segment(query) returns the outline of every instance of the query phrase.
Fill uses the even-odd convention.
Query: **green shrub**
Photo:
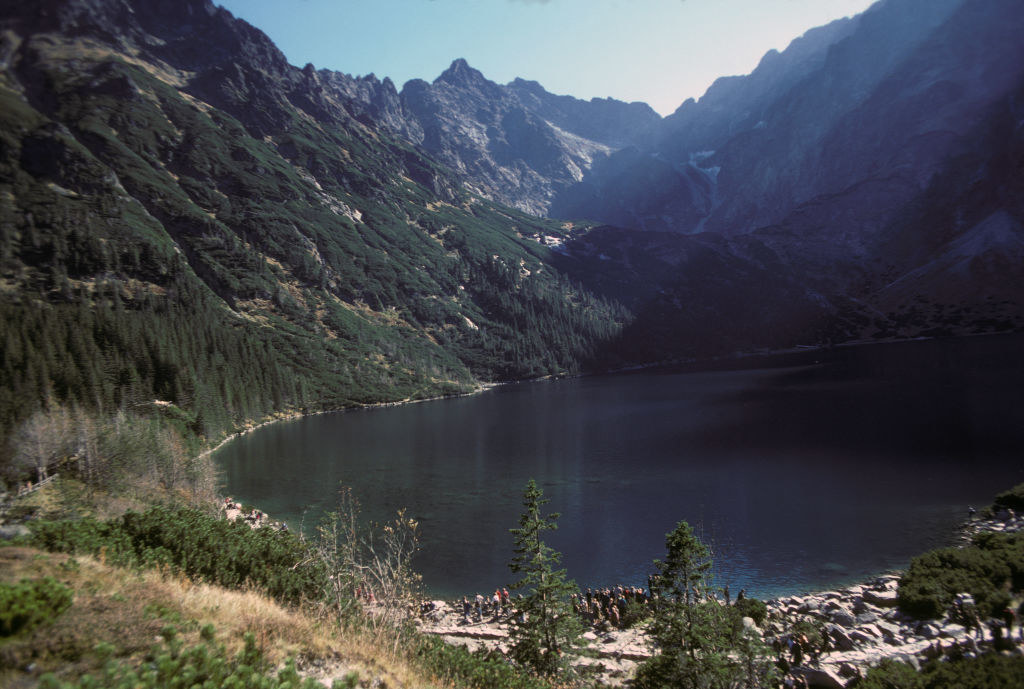
[[[929,661],[919,673],[909,664],[884,659],[877,667],[871,668],[862,682],[857,685],[859,689],[891,689],[895,687],[902,689],[1018,689],[1021,685],[1021,679],[1024,675],[1024,656],[1008,657],[992,654],[988,654],[972,659],[962,659],[945,662]]]
[[[464,647],[450,645],[435,637],[418,635],[412,645],[413,656],[424,669],[457,686],[477,687],[483,689],[498,687],[505,689],[550,689],[551,685],[509,663],[500,653],[493,651],[483,651],[471,652]]]
[[[185,650],[174,629],[170,628],[164,631],[164,641],[152,648],[146,662],[141,667],[135,667],[123,661],[109,660],[98,676],[86,675],[70,683],[62,682],[52,675],[44,675],[40,682],[41,689],[97,689],[101,687],[114,689],[189,689],[196,687],[215,687],[229,689],[323,689],[313,678],[300,679],[292,659],[278,673],[272,673],[256,644],[254,634],[246,634],[245,648],[232,658],[226,654],[224,647],[207,640]]]
[[[913,559],[899,586],[899,607],[903,613],[922,619],[938,618],[948,611],[957,593],[970,592],[974,598],[981,617],[990,617],[1006,604],[1007,594],[1024,590],[1024,533],[1013,534],[985,533],[978,535],[970,546],[963,548],[948,548],[930,551]]]
[[[253,585],[284,604],[298,604],[305,600],[320,600],[328,585],[327,570],[296,534],[266,529],[251,529],[243,522],[228,521],[190,508],[154,507],[143,513],[130,512],[118,519],[106,522],[88,519],[41,522],[33,526],[33,544],[50,551],[95,554],[114,564],[139,567],[168,567],[193,579],[232,588]]]
[[[745,617],[751,617],[759,627],[763,624],[767,616],[767,605],[762,601],[755,598],[744,598],[736,601],[734,605],[732,606],[740,618]]]
[[[864,679],[857,685],[859,689],[923,689],[922,678],[918,671],[911,665],[886,658],[881,661],[878,666],[870,668]]]
[[[33,580],[26,579],[16,584],[8,584],[0,583],[0,637],[8,637],[50,622],[70,607],[72,600],[71,590],[51,577],[46,577],[41,579]]]
[[[1007,491],[999,494],[995,498],[992,507],[993,510],[997,512],[1003,509],[1011,509],[1015,511],[1024,511],[1024,483],[1020,483]]]

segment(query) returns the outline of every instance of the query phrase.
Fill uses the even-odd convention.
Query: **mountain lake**
[[[341,486],[350,488],[361,504],[363,517],[381,522],[403,507],[420,523],[422,549],[413,562],[433,596],[487,593],[514,580],[508,568],[524,485],[532,476],[561,517],[547,541],[563,555],[563,565],[580,586],[645,585],[654,558],[664,557],[664,534],[686,519],[713,549],[716,585],[763,597],[827,588],[907,565],[915,553],[953,543],[970,504],[979,507],[1024,478],[1024,336],[1015,335],[864,345],[735,359],[717,365],[502,385],[475,396],[319,415],[272,424],[228,443],[216,455],[228,494],[309,533],[336,504]]]

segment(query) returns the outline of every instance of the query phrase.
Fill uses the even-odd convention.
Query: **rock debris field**
[[[834,590],[778,598],[767,601],[768,617],[760,631],[769,647],[792,664],[790,672],[796,677],[802,676],[810,687],[843,688],[853,679],[886,657],[916,665],[928,659],[956,655],[974,655],[993,651],[992,632],[983,621],[981,629],[970,631],[949,617],[937,620],[921,621],[903,615],[897,608],[898,573],[890,573],[860,584]],[[578,665],[594,667],[603,681],[613,686],[628,685],[638,664],[652,655],[653,651],[642,625],[637,628],[590,630],[584,636],[594,657],[579,659]],[[439,636],[449,643],[463,645],[472,650],[492,648],[506,654],[509,647],[509,625],[506,618],[496,619],[486,616],[480,621],[465,622],[460,602],[434,601],[434,609],[417,620],[422,632]],[[805,654],[800,664],[795,664],[788,646],[788,631],[801,620],[808,620],[828,633],[829,647],[816,656]],[[1024,518],[1005,513],[994,519],[973,521],[964,528],[963,543],[981,531],[1013,532],[1024,527]],[[1015,652],[1024,653],[1022,642],[1015,641]],[[1019,639],[1019,628],[1014,628],[1012,636]]]

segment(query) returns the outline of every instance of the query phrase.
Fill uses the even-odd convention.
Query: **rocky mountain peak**
[[[472,68],[464,58],[457,58],[433,83],[436,85],[440,83],[446,83],[453,86],[464,87],[475,87],[493,85],[480,71]]]
[[[523,93],[528,93],[540,96],[548,95],[548,93],[539,82],[532,80],[528,80],[517,77],[507,84],[507,88]]]

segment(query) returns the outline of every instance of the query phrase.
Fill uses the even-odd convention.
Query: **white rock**
[[[899,636],[901,629],[898,625],[883,620],[879,620],[875,622],[876,627],[881,630],[882,634],[887,637],[894,638]]]
[[[821,606],[821,600],[813,598],[810,598],[798,607],[798,611],[802,613],[807,613],[813,611],[817,611]]]
[[[882,607],[893,607],[897,605],[898,592],[894,590],[877,591],[869,590],[863,592],[864,600],[875,605]]]
[[[876,640],[876,638],[865,632],[858,629],[855,629],[849,632],[849,637],[855,642],[861,644],[873,644]]]
[[[858,629],[876,638],[881,638],[882,634],[879,628],[874,624],[864,624]]]

